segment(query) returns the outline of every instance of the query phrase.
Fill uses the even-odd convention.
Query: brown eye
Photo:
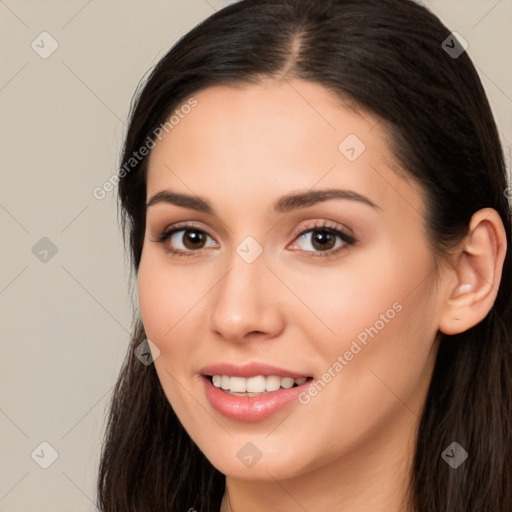
[[[181,236],[181,240],[183,244],[186,248],[191,250],[203,248],[206,238],[203,232],[196,230],[182,230],[175,233],[184,233]],[[178,240],[180,237],[178,235]]]
[[[333,254],[347,247],[356,243],[356,239],[350,235],[334,227],[320,225],[318,226],[313,226],[301,232],[297,235],[295,244],[304,252],[312,256],[317,256]]]
[[[335,246],[336,240],[336,236],[332,233],[326,230],[316,229],[318,230],[312,230],[311,233],[314,233],[312,237],[312,244],[316,249],[321,250],[327,250],[331,249]]]
[[[181,228],[175,228],[161,238],[161,241],[166,243],[172,251],[188,253],[197,252],[204,248],[216,246],[216,242],[206,233],[204,231],[193,226],[185,226]]]
[[[177,257],[179,256],[188,257],[198,255],[202,252],[202,248],[217,247],[217,242],[203,230],[193,225],[172,226],[166,229],[157,236],[153,241],[162,245],[165,251]]]

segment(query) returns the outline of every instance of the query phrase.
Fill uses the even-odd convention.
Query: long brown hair
[[[467,53],[435,15],[411,0],[243,0],[220,10],[189,32],[161,59],[139,89],[133,102],[122,157],[123,165],[171,115],[174,109],[200,90],[216,84],[256,83],[263,78],[292,77],[319,83],[383,120],[391,137],[394,153],[410,176],[424,187],[427,207],[426,223],[433,250],[439,254],[466,234],[470,218],[481,207],[497,209],[506,229],[508,248],[497,298],[487,317],[473,328],[454,336],[442,335],[432,380],[420,422],[410,487],[410,507],[419,512],[491,512],[512,511],[512,307],[511,210],[506,194],[507,183],[503,153],[493,116],[479,78]],[[135,314],[132,341],[111,400],[98,478],[98,507],[104,512],[180,512],[192,509],[202,512],[218,512],[224,491],[225,477],[213,467],[184,430],[164,394],[153,365],[145,366],[134,356],[134,349],[147,338],[140,318]],[[147,156],[120,176],[118,193],[122,226],[134,274],[138,271],[144,239]],[[454,470],[440,456],[454,440],[469,452],[469,460]],[[460,50],[457,56],[449,48]]]

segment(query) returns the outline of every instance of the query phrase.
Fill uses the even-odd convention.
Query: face
[[[152,152],[148,166],[146,231],[138,277],[139,304],[147,336],[161,352],[154,363],[165,394],[187,432],[216,468],[228,475],[251,479],[286,478],[305,473],[368,449],[375,443],[408,433],[423,404],[434,362],[440,303],[433,255],[424,230],[424,205],[421,190],[392,169],[396,164],[382,125],[369,115],[357,113],[320,85],[297,80],[288,82],[269,81],[239,88],[218,85],[195,94],[196,105],[165,133]]]

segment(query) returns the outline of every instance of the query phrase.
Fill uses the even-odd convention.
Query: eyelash
[[[345,243],[340,247],[326,251],[304,251],[308,257],[326,257],[333,256],[340,251],[356,244],[357,239],[336,227],[332,226],[325,222],[314,223],[301,230],[294,233],[293,238],[294,241],[303,235],[313,231],[324,231],[332,234],[340,238]],[[173,234],[180,231],[197,231],[209,236],[204,230],[190,224],[182,224],[173,226],[163,230],[156,238],[151,241],[162,244],[170,239]],[[191,250],[187,251],[166,247],[165,250],[173,256],[187,258],[193,256],[195,253],[200,251],[200,249],[195,251]]]

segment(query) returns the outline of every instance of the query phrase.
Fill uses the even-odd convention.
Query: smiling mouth
[[[248,378],[224,375],[206,375],[214,387],[216,387],[227,394],[235,396],[245,396],[249,397],[263,395],[268,393],[300,386],[312,380],[313,377],[303,377],[295,379],[288,377],[282,377],[275,375],[266,376],[260,375]]]

